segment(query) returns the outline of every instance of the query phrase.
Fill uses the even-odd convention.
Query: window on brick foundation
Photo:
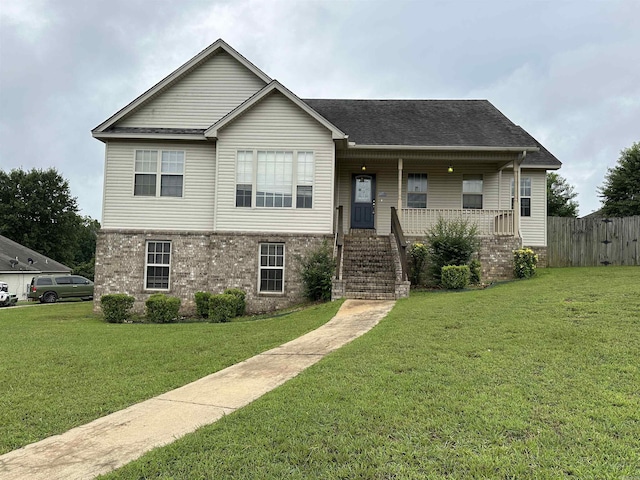
[[[284,293],[284,243],[261,243],[259,246],[259,293]]]
[[[145,275],[145,288],[148,290],[169,290],[169,285],[171,261],[171,241],[147,241],[146,248]]]

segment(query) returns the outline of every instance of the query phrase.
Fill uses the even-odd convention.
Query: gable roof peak
[[[221,37],[171,73],[155,85],[142,94],[92,130],[92,135],[100,134],[120,120],[145,103],[189,72],[204,62],[213,55],[223,50],[260,79],[266,84],[270,83],[272,79],[256,66],[227,43]]]

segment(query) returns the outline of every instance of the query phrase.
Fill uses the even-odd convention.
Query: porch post
[[[403,166],[403,159],[399,157],[398,162],[398,194],[397,209],[399,220],[402,220],[402,188]]]

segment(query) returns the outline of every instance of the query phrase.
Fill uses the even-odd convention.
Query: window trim
[[[520,217],[532,217],[532,178],[527,176],[528,177],[520,176]],[[511,208],[513,211],[514,205],[514,191],[515,180],[512,176],[510,183],[511,199]],[[528,213],[527,215],[523,209],[525,208],[522,202],[523,199],[529,199]],[[523,186],[523,182],[528,179],[528,186],[526,185]],[[526,195],[526,188],[528,187],[529,193],[530,194]]]
[[[304,148],[299,149],[283,148],[238,148],[235,152],[235,186],[234,204],[235,208],[241,209],[262,210],[272,210],[276,211],[287,210],[313,210],[315,207],[314,195],[315,197],[316,171],[316,154],[315,150]],[[259,153],[274,154],[278,153],[291,154],[292,161],[291,192],[291,205],[285,206],[258,206],[258,175]],[[251,194],[250,205],[238,205],[238,185],[250,185],[247,183],[238,183],[239,165],[238,161],[240,153],[247,154],[251,154]],[[302,178],[302,173],[300,170],[300,154],[311,154],[311,180],[306,180]],[[305,196],[309,200],[310,206],[298,206],[298,195],[299,187],[311,187],[311,197]]]
[[[424,209],[428,209],[428,174],[423,172],[407,172],[406,191],[406,208]],[[411,191],[409,187],[409,180],[412,175],[424,176],[425,182],[425,190],[416,192],[417,191]],[[413,207],[409,205],[409,194],[424,195],[424,207]]]
[[[144,278],[143,289],[144,291],[163,292],[167,292],[171,290],[171,277],[172,269],[173,247],[173,242],[170,240],[145,239],[145,249],[144,253],[145,257],[144,266]],[[169,264],[148,263],[149,249],[149,243],[160,243],[164,244],[168,243],[170,245],[169,256]],[[167,267],[169,268],[167,276],[167,288],[156,288],[148,287],[148,267]]]
[[[132,197],[151,198],[170,198],[172,199],[185,198],[185,174],[187,159],[186,150],[174,149],[152,148],[135,148],[133,154],[133,178]],[[138,152],[145,152],[143,151],[156,152],[156,172],[137,172],[136,165]],[[182,153],[182,173],[170,172],[162,172],[163,154],[164,152]],[[153,175],[155,178],[155,193],[151,195],[140,194],[136,195],[136,175]],[[162,181],[163,177],[176,177],[178,176],[182,177],[181,196],[167,195],[162,195]]]
[[[467,210],[484,210],[484,174],[462,174],[462,192],[461,203],[462,209]],[[479,179],[482,183],[482,190],[480,193],[476,192],[465,192],[464,186],[465,184],[465,177],[481,177]],[[465,207],[465,195],[480,196],[481,203],[480,208]],[[478,180],[478,178],[468,178],[468,180]]]
[[[257,291],[258,295],[266,295],[270,296],[275,295],[280,296],[285,295],[286,285],[286,246],[285,242],[269,241],[258,243],[258,254]],[[262,251],[262,245],[271,246],[269,245],[282,246],[282,267],[270,267],[268,266],[264,267],[261,265]],[[282,289],[279,291],[271,291],[267,290],[263,291],[261,288],[262,276],[262,270],[269,269],[273,270],[278,269],[282,271]]]

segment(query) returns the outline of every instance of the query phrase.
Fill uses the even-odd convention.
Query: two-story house
[[[560,162],[518,125],[514,124],[486,100],[366,100],[302,99],[263,72],[226,43],[218,40],[94,129],[92,135],[105,143],[104,200],[96,260],[96,300],[104,293],[126,293],[136,296],[138,307],[151,293],[162,292],[181,297],[185,306],[192,305],[195,291],[219,292],[230,286],[246,290],[249,311],[264,311],[301,301],[302,288],[297,269],[299,256],[327,241],[335,246],[338,268],[334,294],[365,298],[395,298],[408,292],[402,256],[405,240],[418,239],[439,219],[465,218],[477,225],[483,240],[480,256],[485,278],[503,278],[510,275],[513,248],[528,245],[544,255],[546,244],[546,171],[560,168]],[[374,270],[358,264],[384,258]]]

